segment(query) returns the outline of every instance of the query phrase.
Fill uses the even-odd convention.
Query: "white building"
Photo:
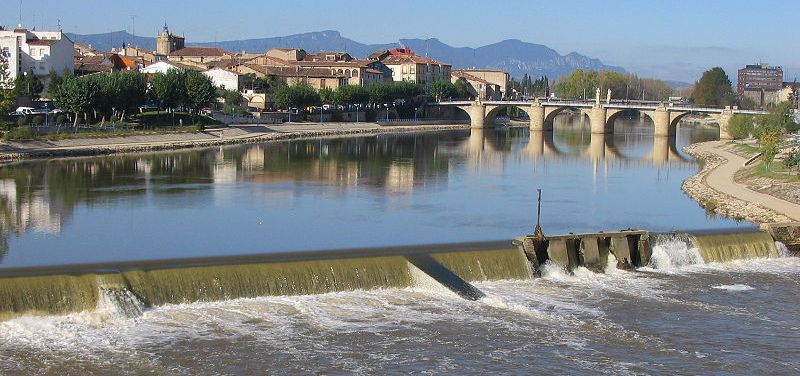
[[[219,88],[223,88],[228,90],[240,91],[240,76],[238,73],[225,69],[218,67],[207,70],[202,73],[210,78],[215,86]]]
[[[72,74],[74,69],[74,43],[60,31],[38,31],[19,28],[12,30],[5,30],[0,27],[0,53],[4,54],[8,60],[11,77],[15,78],[19,75],[32,69],[34,73],[45,81],[51,70],[61,74],[66,71]]]
[[[141,73],[150,74],[166,73],[172,69],[182,70],[182,68],[168,62],[160,61],[149,65],[139,70]]]

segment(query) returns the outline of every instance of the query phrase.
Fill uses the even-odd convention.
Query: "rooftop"
[[[215,56],[219,57],[229,55],[231,54],[221,48],[209,47],[186,47],[168,54],[171,56]]]

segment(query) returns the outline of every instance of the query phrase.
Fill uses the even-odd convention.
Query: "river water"
[[[630,121],[612,137],[592,136],[580,125],[561,125],[552,135],[530,134],[523,128],[300,141],[158,154],[24,163],[0,169],[4,247],[1,268],[29,266],[463,241],[507,239],[529,232],[535,221],[535,189],[543,188],[543,228],[548,234],[634,227],[657,231],[746,227],[751,225],[713,217],[679,191],[681,181],[697,171],[698,165],[680,151],[682,145],[715,137],[714,130],[680,128],[676,139],[654,142],[649,126]],[[115,302],[102,300],[96,310],[60,316],[24,317],[0,322],[0,374],[96,375],[117,374],[193,375],[306,374],[487,374],[741,374],[800,374],[800,299],[800,258],[764,259],[705,264],[695,250],[667,240],[660,243],[653,264],[635,271],[608,270],[602,275],[579,268],[572,276],[549,264],[540,278],[476,283],[487,297],[468,302],[430,282],[407,288],[344,292],[304,296],[284,296],[160,306],[135,315]]]

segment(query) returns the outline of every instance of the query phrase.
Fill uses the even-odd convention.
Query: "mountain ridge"
[[[535,78],[544,75],[552,79],[568,74],[577,69],[610,70],[625,72],[623,68],[606,64],[599,59],[586,56],[574,51],[564,55],[545,45],[526,42],[516,39],[508,39],[480,47],[453,47],[436,38],[420,39],[401,39],[392,43],[365,44],[342,36],[340,32],[333,30],[324,30],[283,36],[214,42],[197,42],[187,43],[188,46],[216,46],[232,52],[251,51],[265,51],[274,47],[302,48],[311,53],[322,51],[346,51],[355,57],[364,58],[374,51],[404,46],[410,48],[420,55],[452,64],[454,69],[474,68],[499,69],[506,71],[513,77],[521,78],[525,73]],[[148,49],[155,49],[155,37],[133,36],[123,30],[114,32],[86,35],[67,33],[68,37],[77,43],[88,44],[100,51],[108,51],[113,47],[120,47],[124,41]]]

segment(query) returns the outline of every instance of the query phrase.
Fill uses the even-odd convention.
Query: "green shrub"
[[[733,139],[742,139],[749,138],[752,133],[754,129],[754,124],[753,117],[749,115],[735,114],[731,119],[729,125],[729,130],[730,134]]]
[[[20,116],[17,120],[17,122],[16,122],[19,127],[23,127],[28,125],[29,124],[29,120],[27,116]]]
[[[65,124],[67,121],[67,117],[63,114],[59,114],[56,118],[56,123],[59,124]]]
[[[796,148],[791,152],[789,154],[786,158],[784,162],[785,166],[788,168],[800,169],[800,148]]]
[[[32,128],[28,126],[22,126],[13,129],[7,132],[3,137],[7,140],[17,140],[30,139],[34,138],[35,134]]]
[[[43,124],[44,122],[44,118],[41,116],[34,116],[32,119],[32,125],[34,125],[38,126]]]

